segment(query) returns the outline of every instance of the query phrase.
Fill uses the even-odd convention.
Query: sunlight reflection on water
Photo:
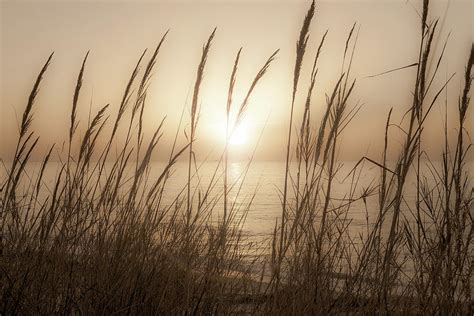
[[[248,205],[248,212],[243,231],[249,241],[263,245],[269,238],[273,232],[275,224],[281,217],[281,188],[283,187],[285,166],[284,162],[264,161],[250,163],[250,167],[244,162],[234,162],[229,165],[229,173],[228,184],[232,186],[229,196],[229,204],[237,209],[237,214],[242,214]],[[216,221],[222,217],[223,209],[222,191],[223,185],[223,171],[221,165],[217,170],[218,162],[206,162],[198,164],[199,177],[193,177],[193,189],[199,185],[202,191],[206,191],[213,177],[217,179],[211,193],[215,193],[220,196],[213,210],[213,220]],[[378,200],[376,196],[367,199],[367,211],[361,200],[352,204],[348,214],[350,222],[349,233],[354,237],[357,244],[359,234],[366,234],[369,227],[375,222],[378,212]],[[163,206],[171,205],[179,193],[184,198],[187,176],[187,164],[183,162],[178,162],[173,169],[164,191]],[[345,162],[340,164],[333,190],[333,198],[342,199],[346,197],[351,185],[350,177],[344,180],[353,168],[356,162]],[[379,180],[380,168],[370,165],[365,165],[360,175],[355,195],[360,194],[365,187]],[[45,172],[45,182],[49,188],[53,187],[53,182],[59,171],[59,163],[50,163]],[[407,205],[414,205],[416,197],[414,191],[414,179],[413,174],[408,178],[405,194]],[[154,181],[162,172],[166,164],[162,162],[151,162],[149,174],[149,182]],[[36,173],[42,164],[33,162],[27,171],[30,176]],[[470,171],[474,170],[474,162],[468,164]],[[27,189],[27,181],[25,176],[23,188]],[[3,168],[0,177],[6,176]],[[133,167],[129,172],[128,177],[132,174]],[[296,165],[292,165],[292,169],[296,170]]]

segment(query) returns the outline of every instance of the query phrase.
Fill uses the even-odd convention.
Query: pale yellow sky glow
[[[290,107],[295,44],[301,24],[310,1],[112,1],[2,1],[1,6],[1,114],[0,158],[10,158],[16,139],[17,129],[16,116],[21,116],[36,75],[49,54],[54,51],[54,58],[43,83],[35,106],[33,128],[41,137],[40,158],[50,143],[62,144],[66,139],[74,85],[83,56],[90,50],[79,107],[79,133],[83,133],[89,114],[110,103],[110,115],[114,117],[131,71],[142,51],[148,47],[148,57],[166,30],[170,32],[160,53],[150,89],[145,116],[145,127],[150,133],[165,116],[165,136],[161,142],[163,150],[158,150],[156,160],[167,156],[183,112],[182,128],[188,129],[191,92],[203,44],[214,27],[218,30],[209,56],[200,99],[200,115],[196,147],[199,157],[206,158],[210,152],[220,152],[225,136],[225,111],[228,82],[237,49],[243,47],[237,78],[234,109],[241,102],[256,72],[277,48],[280,53],[256,89],[243,122],[231,139],[231,152],[236,159],[249,157],[261,134],[261,140],[256,152],[257,160],[283,160]],[[313,105],[315,123],[329,93],[339,75],[346,37],[354,21],[360,27],[351,78],[358,79],[351,105],[362,104],[361,110],[344,135],[340,151],[343,159],[355,160],[366,153],[378,155],[387,113],[393,106],[395,121],[399,121],[410,103],[415,70],[409,69],[374,78],[368,76],[413,63],[417,61],[420,1],[384,1],[318,1],[302,77],[301,91],[306,91],[312,60],[324,31],[330,30],[320,60]],[[461,87],[464,66],[473,38],[473,5],[471,1],[432,1],[430,19],[443,15],[439,40],[435,42],[435,57],[441,52],[446,35],[451,32],[439,79],[432,84],[439,88],[450,74],[457,73],[447,89],[450,107],[454,110]],[[426,139],[428,150],[436,151],[440,142],[444,103],[444,96],[427,123]],[[300,121],[304,100],[302,95],[297,99],[296,122]],[[473,134],[473,118],[466,125],[469,132]],[[181,128],[178,140],[184,144],[185,138]],[[454,111],[450,111],[449,116],[454,119]]]

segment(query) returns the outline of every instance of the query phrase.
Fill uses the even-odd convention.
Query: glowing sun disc
[[[229,136],[228,144],[233,147],[242,146],[248,144],[250,140],[251,130],[249,122],[244,120],[240,122],[240,123],[234,131]],[[222,142],[225,142],[226,136],[226,126],[224,122],[223,123],[217,124],[215,126],[214,132],[217,137],[221,139]]]
[[[247,143],[248,137],[246,130],[242,127],[244,126],[239,126],[230,137],[229,142],[230,145],[242,145],[246,143]]]

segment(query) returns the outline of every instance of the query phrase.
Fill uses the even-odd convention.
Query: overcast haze
[[[185,112],[183,125],[187,128],[189,107],[188,92],[193,83],[203,44],[214,27],[218,29],[208,61],[201,97],[201,117],[197,133],[199,158],[205,158],[209,152],[216,152],[221,148],[227,86],[236,52],[242,45],[243,51],[238,75],[236,102],[240,101],[254,74],[272,52],[280,48],[279,54],[253,96],[244,122],[246,142],[233,146],[234,157],[246,158],[250,155],[260,132],[264,129],[257,159],[282,160],[289,112],[295,44],[309,1],[128,1],[119,3],[108,1],[13,2],[3,1],[1,5],[1,114],[0,157],[7,160],[11,155],[17,136],[16,117],[21,115],[36,75],[50,53],[55,52],[51,66],[47,73],[35,106],[33,127],[41,137],[41,146],[36,157],[40,158],[50,143],[61,144],[65,139],[75,82],[83,56],[90,50],[79,107],[80,125],[79,132],[83,133],[90,108],[94,112],[107,103],[111,104],[111,114],[114,118],[129,75],[144,48],[152,50],[166,30],[171,29],[159,57],[149,94],[146,112],[146,128],[149,134],[166,115],[165,133],[174,135],[183,107]],[[395,123],[399,121],[410,104],[415,68],[405,70],[373,78],[368,76],[413,63],[417,61],[420,1],[374,1],[317,1],[316,15],[311,30],[308,64],[302,75],[307,79],[311,60],[325,30],[330,30],[319,63],[313,106],[315,118],[324,105],[325,93],[329,93],[340,73],[345,40],[353,23],[357,22],[359,33],[352,74],[357,81],[351,105],[362,104],[361,111],[343,136],[342,159],[354,160],[366,153],[378,157],[387,113],[393,106]],[[440,15],[442,28],[435,46],[435,56],[439,55],[447,34],[451,32],[446,55],[433,91],[439,89],[450,74],[457,73],[448,88],[449,116],[453,118],[462,84],[464,67],[473,38],[473,1],[450,1],[447,9],[448,1],[433,1],[430,11],[430,21]],[[430,116],[425,135],[428,150],[437,153],[442,137],[441,129],[445,96]],[[173,137],[164,137],[156,158],[166,157]],[[296,117],[300,118],[303,100],[298,99]],[[473,133],[472,114],[466,125],[469,132]],[[180,142],[185,143],[184,133],[180,132]],[[307,82],[303,80],[301,90],[305,91]]]

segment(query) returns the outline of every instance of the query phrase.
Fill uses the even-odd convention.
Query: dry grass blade
[[[69,141],[71,142],[72,139],[75,131],[77,127],[76,117],[77,115],[77,106],[79,98],[80,91],[82,86],[83,80],[84,71],[88,56],[89,56],[89,51],[88,51],[85,56],[83,60],[81,68],[79,72],[78,76],[74,93],[72,107],[70,120]]]
[[[199,100],[199,94],[201,85],[203,80],[205,67],[210,49],[216,32],[217,28],[214,29],[209,37],[202,50],[202,53],[199,65],[197,70],[193,93],[191,108],[190,137],[189,141],[190,145],[189,147],[188,166],[187,193],[187,206],[186,225],[189,227],[191,219],[192,206],[191,185],[191,176],[192,166],[194,154],[193,150],[193,146],[195,135],[195,131],[197,127],[198,104]]]
[[[243,118],[248,106],[249,100],[254,90],[258,83],[263,77],[272,63],[279,51],[280,50],[276,50],[266,61],[265,63],[261,68],[256,75],[249,88],[242,103],[239,108],[237,115],[236,122],[234,128],[236,128]]]
[[[295,97],[297,89],[299,79],[304,56],[308,40],[309,40],[309,30],[315,11],[315,1],[313,0],[308,10],[303,23],[299,36],[299,38],[296,44],[296,57],[294,70],[293,81],[293,98]]]
[[[288,186],[289,172],[290,156],[293,121],[294,108],[297,89],[302,65],[307,43],[309,38],[309,28],[315,12],[315,2],[313,0],[308,10],[303,23],[296,46],[296,56],[293,77],[293,84],[291,106],[289,120],[288,134],[286,148],[286,156],[285,175],[283,193],[282,210],[280,234],[280,239],[279,252],[282,253],[285,233],[287,200]],[[279,276],[277,276],[277,288],[279,281]],[[280,256],[278,264],[279,265],[282,258]],[[279,270],[278,266],[276,270]]]
[[[81,161],[83,157],[87,155],[88,152],[90,152],[90,148],[88,149],[91,143],[92,138],[104,115],[106,110],[109,106],[109,104],[106,105],[100,109],[91,122],[83,138],[80,148],[79,155],[79,160],[77,161]]]
[[[49,66],[52,58],[54,54],[54,51],[48,58],[37,77],[35,83],[31,92],[28,99],[28,102],[24,111],[23,114],[20,130],[20,138],[22,138],[26,133],[31,123],[32,117],[32,113],[31,113],[33,105],[35,101],[36,96],[39,91],[40,84],[43,78],[43,77]]]
[[[139,59],[136,65],[133,70],[128,82],[121,102],[119,108],[115,123],[113,127],[112,134],[110,138],[110,142],[112,141],[116,133],[122,117],[125,112],[126,109],[130,98],[130,94],[132,89],[132,86],[138,74],[140,65],[143,58],[146,52],[146,50],[144,50]]]
[[[228,93],[226,111],[227,115],[229,115],[231,109],[233,92],[236,80],[238,66],[242,49],[241,47],[237,53],[237,54],[235,59],[231,76],[229,83]]]
[[[200,86],[201,86],[204,74],[204,71],[208,56],[217,28],[215,28],[209,37],[206,43],[203,48],[200,62],[197,71],[193,94],[191,110],[191,130],[194,131],[196,126],[195,127],[198,110],[199,96]],[[193,133],[191,133],[191,141],[193,138]]]
[[[393,69],[386,71],[373,75],[368,76],[365,78],[372,78],[376,77],[390,73],[405,69],[413,67],[418,66],[418,63],[412,63],[412,64],[405,66]]]
[[[461,121],[464,121],[466,117],[466,113],[469,105],[470,103],[470,99],[469,94],[473,77],[472,74],[472,70],[474,63],[474,44],[472,44],[465,72],[465,76],[464,77],[465,83],[460,103],[459,110]]]

